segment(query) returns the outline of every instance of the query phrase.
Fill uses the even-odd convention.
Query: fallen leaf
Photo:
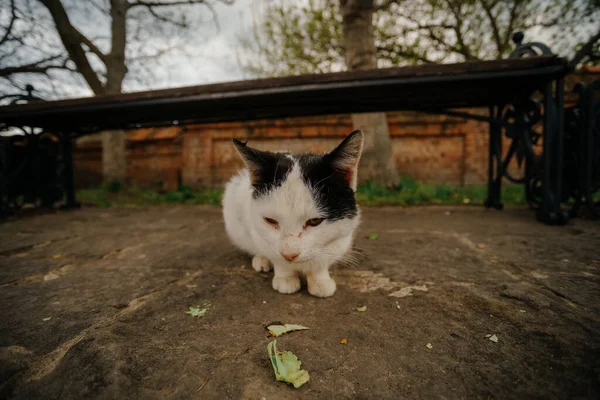
[[[519,312],[522,313],[526,313],[526,310],[524,310],[520,309]]]
[[[273,337],[277,337],[290,332],[301,330],[307,330],[311,328],[309,328],[301,325],[293,324],[285,324],[281,325],[270,325],[266,328]]]
[[[361,307],[356,307],[356,310],[360,312],[365,312],[367,310],[367,306],[359,306]]]
[[[346,345],[348,342],[347,338],[343,338],[342,340],[341,338],[340,344]]]
[[[495,335],[491,335],[488,339],[493,342],[496,343],[498,342],[498,337],[494,334]]]
[[[488,338],[492,336],[491,334],[484,335],[486,336],[484,337]]]
[[[373,233],[367,236],[368,241],[369,240],[375,240],[379,238],[379,234],[375,233]]]
[[[51,319],[52,317],[47,317],[43,318],[44,323],[46,321],[52,320]]]
[[[268,344],[267,349],[275,374],[277,380],[292,384],[296,388],[298,388],[309,381],[309,375],[307,371],[301,369],[301,362],[291,351],[278,352],[276,346],[276,339]]]
[[[434,346],[430,343],[427,343],[426,346],[428,349],[432,349],[433,347]]]
[[[192,316],[192,317],[196,317],[200,318],[204,316],[207,312],[208,311],[208,307],[200,308],[200,306],[198,306],[194,307],[190,306],[188,311],[185,313]]]

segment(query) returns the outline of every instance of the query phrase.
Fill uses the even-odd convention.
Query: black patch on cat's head
[[[254,189],[253,198],[258,198],[266,194],[270,191],[282,185],[288,175],[291,171],[293,166],[293,161],[284,153],[277,153],[261,151],[247,146],[245,143],[233,138],[233,143],[236,149],[244,161],[249,170],[251,183]]]
[[[300,166],[305,184],[311,189],[318,208],[325,213],[325,218],[332,221],[348,218],[354,218],[357,214],[357,206],[354,193],[353,184],[362,149],[363,135],[361,131],[354,131],[332,152],[324,155],[300,154],[294,156]]]

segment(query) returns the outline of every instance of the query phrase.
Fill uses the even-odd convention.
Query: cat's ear
[[[346,137],[328,156],[333,167],[348,183],[352,190],[356,191],[357,181],[358,167],[363,147],[364,136],[362,130],[355,130]]]
[[[253,148],[249,147],[246,143],[234,138],[233,137],[233,142],[234,146],[239,154],[243,160],[250,173],[250,177],[253,184],[259,179],[260,173],[264,163],[264,158],[263,152]]]

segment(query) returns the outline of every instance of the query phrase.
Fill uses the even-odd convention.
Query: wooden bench
[[[62,185],[68,206],[76,206],[72,166],[72,139],[103,130],[163,126],[179,124],[251,120],[313,115],[406,110],[455,115],[489,122],[489,166],[487,207],[502,208],[500,195],[501,183],[511,157],[517,156],[529,163],[525,170],[539,170],[541,191],[537,213],[539,219],[550,224],[565,224],[568,217],[561,207],[563,121],[564,77],[569,71],[566,60],[550,54],[542,44],[520,44],[512,58],[501,60],[388,68],[373,70],[252,80],[132,93],[13,105],[0,107],[0,127],[18,127],[33,137],[32,127],[54,134],[61,144],[64,175]],[[504,158],[501,151],[503,130],[515,145],[511,155]],[[543,140],[543,157],[535,157],[531,141]],[[488,115],[472,114],[456,109],[482,107],[489,110]],[[533,179],[528,176],[514,179],[518,181]],[[540,125],[541,132],[533,129],[534,124]]]

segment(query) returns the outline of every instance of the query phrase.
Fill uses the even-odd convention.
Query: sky
[[[226,5],[218,0],[210,0],[214,4],[219,30],[213,21],[211,13],[203,5],[195,6],[189,13],[189,20],[193,21],[191,30],[186,31],[185,36],[175,40],[173,35],[162,35],[151,29],[140,39],[128,43],[128,56],[149,54],[158,49],[175,44],[179,50],[172,51],[161,57],[160,62],[144,61],[130,64],[130,72],[126,77],[123,86],[124,92],[169,88],[239,80],[251,78],[238,64],[237,54],[240,50],[239,36],[252,34],[254,17],[259,20],[262,11],[269,3],[286,1],[302,3],[308,0],[235,0],[233,5]],[[89,38],[94,38],[93,42],[106,54],[110,49],[110,19],[100,11],[94,12],[90,4],[102,4],[107,7],[109,0],[61,0],[66,7],[73,25]],[[47,99],[56,98],[91,96],[91,91],[81,76],[65,72],[53,71],[55,79],[51,81],[34,76],[18,77],[20,86],[31,83],[43,93]],[[35,23],[31,25],[38,29],[35,35],[30,35],[32,45],[42,48],[55,49],[62,47],[46,8],[40,4],[38,0],[15,0],[23,4],[32,4]],[[96,70],[103,69],[102,64],[91,55],[90,59]],[[9,15],[0,8],[0,22]],[[536,40],[545,41],[541,35],[533,34]],[[0,94],[5,90],[0,79]],[[7,4],[4,0],[0,0],[0,4]]]
[[[219,31],[215,31],[215,26],[210,22],[202,29],[205,39],[193,45],[193,51],[199,55],[191,60],[183,59],[177,56],[165,57],[163,70],[157,72],[164,82],[154,82],[152,88],[184,86],[245,79],[244,73],[239,66],[236,59],[236,53],[238,46],[238,36],[250,31],[252,27],[252,11],[260,12],[260,0],[236,0],[234,4],[229,6],[219,2],[215,5],[219,26]],[[168,74],[166,68],[177,68],[177,73]]]
[[[260,13],[262,6],[276,0],[237,0],[230,6],[218,0],[212,0],[216,14],[218,28],[209,10],[201,5],[192,7],[188,15],[192,28],[188,29],[182,37],[151,32],[140,40],[127,42],[127,56],[151,54],[157,49],[174,45],[179,49],[163,55],[158,62],[144,61],[132,64],[123,84],[123,90],[127,92],[204,84],[237,80],[248,78],[238,64],[236,56],[239,46],[239,36],[252,31],[253,13]],[[33,29],[26,37],[31,47],[39,49],[30,54],[20,53],[18,64],[38,60],[62,47],[54,26],[46,8],[36,0],[16,0],[24,10],[30,11],[33,22],[21,24],[22,30]],[[89,5],[94,4],[107,6],[109,0],[63,0],[70,22],[106,54],[110,49],[110,18]],[[80,97],[93,95],[87,84],[81,76],[63,71],[51,71],[53,81],[33,75],[18,75],[15,79],[20,86],[31,83],[46,98]],[[88,59],[96,70],[104,69],[100,61],[92,55]],[[4,25],[9,15],[6,8],[0,6],[0,20]],[[0,79],[0,94],[14,92],[14,87],[3,85]],[[133,30],[128,24],[129,37]]]

